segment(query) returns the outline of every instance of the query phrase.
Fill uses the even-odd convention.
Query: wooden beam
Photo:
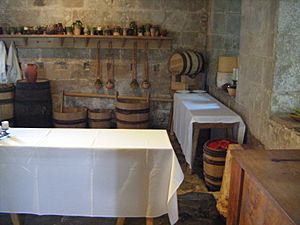
[[[102,98],[115,99],[115,95],[104,94],[92,93],[71,92],[65,92],[64,94],[65,96],[76,97],[80,97],[97,98]],[[137,96],[118,96],[119,99],[136,100],[147,101],[148,98],[147,97]],[[173,99],[172,98],[158,97],[150,97],[150,101],[168,102],[172,103],[173,101]]]

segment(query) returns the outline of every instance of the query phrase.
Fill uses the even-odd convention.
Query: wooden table
[[[300,150],[250,150],[246,151],[232,150],[232,169],[230,185],[229,200],[229,208],[227,221],[227,225],[293,225],[300,224]]]
[[[27,214],[106,217],[120,217],[118,224],[124,223],[124,217],[146,217],[148,225],[152,225],[152,218],[168,213],[171,224],[175,224],[178,218],[177,196],[176,191],[183,180],[183,174],[167,134],[166,130],[88,129],[70,129],[20,128],[10,128],[10,138],[1,139],[0,144],[0,212],[7,213],[12,213],[12,219],[16,225],[20,222],[15,214],[22,213]]]
[[[195,157],[200,129],[215,128],[220,128],[233,129],[233,133],[232,136],[235,136],[238,142],[242,145],[245,132],[245,124],[240,116],[207,93],[174,93],[173,130],[180,144],[187,163],[191,169]]]

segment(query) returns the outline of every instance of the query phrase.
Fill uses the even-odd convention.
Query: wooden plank
[[[89,93],[71,92],[65,92],[64,94],[65,96],[76,97],[81,97],[98,98],[104,98],[115,99],[116,96],[114,95],[105,94]],[[138,100],[142,100],[147,101],[148,99],[148,97],[138,96],[118,96],[119,99],[123,99]],[[149,101],[171,102],[170,103],[174,102],[172,98],[162,97],[150,97]]]
[[[294,225],[295,223],[286,218],[283,211],[274,204],[263,192],[259,185],[251,177],[247,175],[247,171],[246,171],[244,180],[242,201],[241,205],[239,225],[284,225]]]
[[[154,221],[153,218],[146,218],[146,225],[154,225]]]
[[[258,186],[263,193],[279,208],[296,224],[300,224],[300,197],[299,193],[300,187],[300,149],[298,150],[251,150],[247,151],[247,154],[243,154],[243,151],[232,151],[232,157],[237,159],[240,165]]]
[[[23,223],[23,222],[20,215],[16,214],[10,214],[11,220],[13,225],[22,225]]]
[[[228,206],[228,216],[226,225],[238,225],[239,223],[239,219],[241,203],[242,193],[243,188],[244,172],[240,167],[237,162],[233,159],[232,163],[231,174],[229,197],[230,200]]]
[[[124,225],[125,223],[125,217],[121,217],[117,218],[117,220],[116,225]]]
[[[137,41],[137,49],[144,49],[145,43],[146,41],[148,44],[148,48],[151,49],[161,49],[159,48],[170,49],[172,46],[172,37],[165,37],[127,36],[109,36],[87,35],[0,35],[0,39],[9,44],[13,40],[18,48],[65,48],[97,48],[97,44],[100,39],[103,44],[103,48],[106,48],[108,42],[112,41],[113,43],[112,48],[117,49],[132,49],[132,43]]]

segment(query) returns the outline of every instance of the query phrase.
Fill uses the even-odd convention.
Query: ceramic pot
[[[149,89],[151,85],[149,81],[148,80],[144,80],[141,85],[143,89]]]
[[[229,96],[236,96],[236,88],[228,87],[227,89]]]
[[[30,83],[35,83],[37,79],[37,70],[38,68],[36,64],[27,64],[27,66],[25,70],[25,77],[27,82]]]

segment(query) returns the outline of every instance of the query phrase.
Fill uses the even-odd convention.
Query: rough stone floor
[[[190,175],[186,173],[185,166],[185,161],[183,156],[181,153],[181,149],[179,144],[174,136],[170,136],[171,141],[180,163],[185,174],[185,179],[178,191],[179,213],[179,220],[175,225],[225,225],[225,221],[219,214],[215,206],[216,202],[215,199],[219,192],[208,192],[203,181],[201,173],[201,163],[196,164],[195,174]],[[23,225],[115,225],[117,219],[113,218],[100,218],[80,217],[58,216],[47,216],[27,215],[23,215],[24,220]],[[145,218],[127,218],[124,225],[145,225]],[[154,225],[170,225],[167,215],[165,215],[154,219]],[[0,214],[0,225],[11,225],[9,214]],[[196,162],[200,162],[203,160],[199,160],[200,154],[198,154],[198,160],[196,157]]]

